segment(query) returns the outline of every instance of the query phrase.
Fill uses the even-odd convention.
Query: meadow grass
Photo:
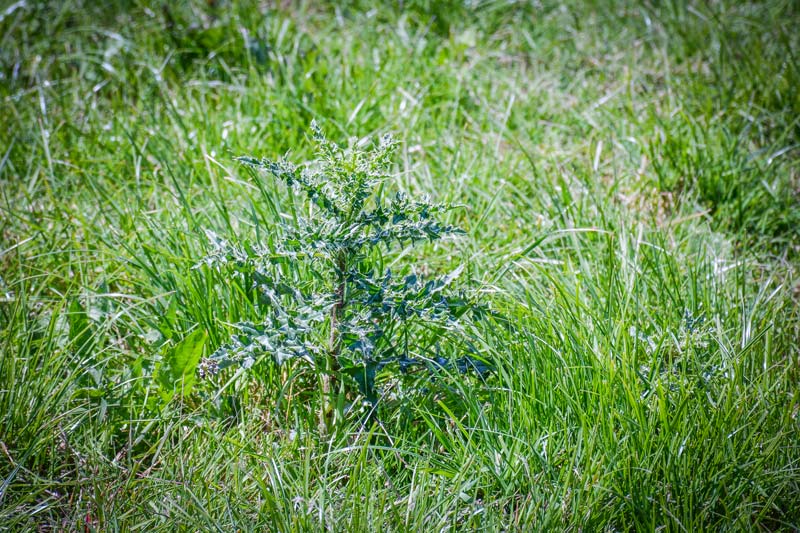
[[[69,0],[62,2],[14,2],[0,12],[0,529],[365,531],[516,530],[797,530],[800,526],[800,291],[798,286],[800,130],[799,10],[795,2],[447,2],[262,4],[221,0],[158,4]],[[313,118],[341,143],[391,132],[402,142],[395,170],[404,189],[465,207],[447,216],[467,231],[462,238],[387,254],[385,263],[437,274],[464,264],[462,284],[505,319],[480,328],[473,341],[496,369],[486,380],[453,376],[449,386],[390,402],[388,395],[377,425],[346,419],[335,432],[318,432],[315,406],[320,402],[304,366],[262,364],[249,376],[226,372],[165,403],[152,374],[162,357],[193,330],[207,332],[206,354],[227,340],[234,322],[258,319],[248,293],[212,269],[193,269],[207,251],[203,230],[253,240],[269,239],[293,204],[285,192],[234,163],[237,155],[310,157],[307,127]]]

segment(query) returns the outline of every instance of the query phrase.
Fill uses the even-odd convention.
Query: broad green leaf
[[[68,316],[69,332],[69,337],[72,342],[74,350],[82,357],[90,352],[93,344],[93,331],[87,314],[77,299],[70,303]]]
[[[156,378],[163,401],[168,401],[177,393],[187,396],[196,380],[196,370],[199,363],[207,336],[206,332],[202,330],[196,330],[168,351],[158,368],[156,372]]]

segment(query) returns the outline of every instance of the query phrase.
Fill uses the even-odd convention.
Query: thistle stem
[[[329,353],[331,357],[331,361],[330,370],[337,370],[338,364],[337,358],[340,351],[340,336],[339,325],[342,312],[345,306],[346,282],[346,257],[344,252],[340,252],[336,258],[336,277],[335,300],[333,307],[331,308],[330,327]]]
[[[333,380],[335,379],[335,372],[339,369],[338,356],[341,348],[340,325],[341,314],[345,306],[346,286],[346,274],[347,258],[344,252],[340,252],[336,257],[335,265],[336,275],[335,300],[330,312],[330,327],[329,348],[325,367],[321,373],[321,385],[324,398],[320,423],[324,426],[331,408],[329,403]]]

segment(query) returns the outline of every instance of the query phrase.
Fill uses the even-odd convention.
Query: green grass
[[[409,2],[401,9],[363,2],[318,7],[316,2],[273,8],[224,0],[169,3],[19,2],[0,8],[0,504],[0,530],[427,530],[797,530],[800,526],[800,294],[798,276],[800,201],[800,10],[790,2]],[[162,355],[196,329],[207,331],[206,354],[225,342],[235,321],[256,318],[247,296],[210,270],[192,269],[205,252],[204,229],[251,239],[267,239],[291,204],[283,191],[256,179],[232,160],[240,154],[311,156],[304,133],[315,117],[334,140],[394,133],[402,143],[396,167],[403,189],[467,207],[449,215],[468,235],[383,258],[434,273],[466,265],[464,284],[510,321],[508,327],[484,327],[476,342],[497,370],[483,385],[467,378],[404,402],[386,400],[379,425],[362,431],[355,419],[329,435],[317,431],[316,396],[304,367],[263,365],[250,377],[225,374],[164,405],[153,373]]]

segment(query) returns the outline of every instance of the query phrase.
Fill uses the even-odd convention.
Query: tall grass
[[[434,2],[262,5],[246,2],[96,3],[20,1],[0,10],[0,425],[0,529],[168,530],[617,530],[798,529],[800,496],[798,244],[798,11],[795,3]],[[318,433],[313,394],[303,367],[263,365],[254,380],[229,374],[165,404],[152,375],[163,355],[196,328],[208,332],[208,354],[226,340],[231,323],[256,317],[245,290],[220,290],[219,273],[192,268],[204,254],[203,229],[267,240],[291,205],[285,193],[253,178],[232,162],[241,153],[307,159],[304,131],[313,117],[341,141],[392,132],[403,142],[396,170],[405,189],[467,207],[450,215],[468,234],[459,240],[396,253],[383,260],[435,273],[464,264],[467,285],[506,320],[482,330],[474,342],[497,369],[485,383],[463,379],[412,401],[390,398],[392,383],[385,383],[387,413],[376,426],[346,425],[332,435]]]

